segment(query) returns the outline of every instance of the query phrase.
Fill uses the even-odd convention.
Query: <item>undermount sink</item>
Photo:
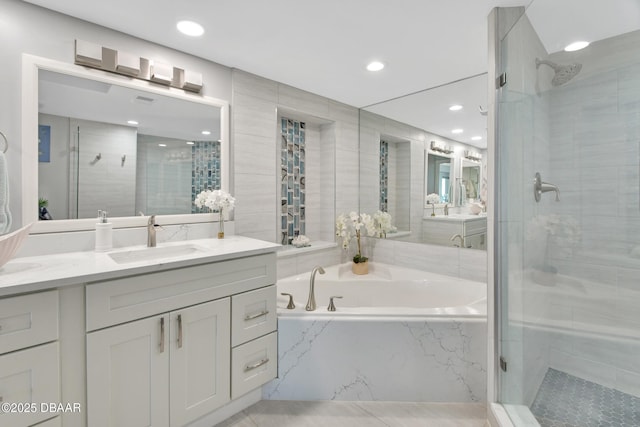
[[[108,254],[112,260],[119,264],[165,259],[183,256],[203,251],[201,247],[191,244],[185,244],[184,245],[157,247],[151,247],[126,251],[114,252]]]

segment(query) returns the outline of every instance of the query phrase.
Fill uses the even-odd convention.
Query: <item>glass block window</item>
[[[192,162],[192,170],[191,201],[195,200],[196,195],[205,190],[215,190],[221,188],[220,145],[220,141],[195,141],[191,148]],[[191,213],[203,213],[208,212],[208,207],[198,208],[192,202]]]
[[[281,136],[280,140],[281,164],[281,244],[289,245],[294,237],[305,234],[305,123],[282,117],[281,122]]]
[[[389,143],[381,140],[380,143],[380,211],[387,212],[388,210],[388,175],[389,171],[388,167],[389,147]]]

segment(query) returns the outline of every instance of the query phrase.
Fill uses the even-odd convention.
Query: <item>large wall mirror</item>
[[[439,155],[426,151],[427,160],[426,161],[426,194],[437,194],[440,198],[439,203],[455,203],[453,180],[455,176],[454,173],[454,167],[455,159],[452,157]]]
[[[223,101],[83,67],[25,55],[23,61],[23,134],[26,142],[23,157],[23,176],[25,188],[23,199],[25,222],[36,222],[35,232],[87,229],[92,228],[98,210],[106,210],[116,226],[140,225],[139,215],[161,215],[163,224],[208,221],[211,216],[200,213],[192,203],[196,194],[205,189],[229,188],[229,153],[228,104]]]
[[[392,216],[392,224],[398,228],[398,234],[389,233],[386,237],[405,241],[480,249],[486,248],[486,218],[482,203],[486,190],[486,137],[487,75],[485,73],[363,108],[360,113],[360,210],[369,213],[386,209]],[[437,204],[427,204],[428,196],[436,193],[439,199]],[[377,167],[385,162],[389,165],[387,169]],[[460,233],[463,239],[450,239]],[[402,178],[394,176],[395,171],[402,173]],[[383,141],[391,141],[389,145],[381,145]],[[391,186],[389,182],[405,184]],[[467,158],[472,152],[475,160]],[[404,201],[398,206],[397,200]]]

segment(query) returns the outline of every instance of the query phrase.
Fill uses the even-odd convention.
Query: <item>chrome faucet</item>
[[[307,312],[308,311],[312,311],[316,310],[316,304],[314,291],[315,277],[316,273],[325,274],[324,269],[320,266],[315,266],[311,273],[310,280],[310,286],[309,297],[305,308]]]
[[[452,236],[450,240],[453,241],[458,238],[460,240],[460,244],[458,245],[457,246],[454,242],[454,246],[464,248],[464,237],[459,234],[456,234]]]
[[[155,223],[155,215],[151,215],[149,218],[147,225],[148,236],[147,243],[147,247],[156,247],[156,227],[159,227],[159,225]]]
[[[447,202],[444,206],[444,215],[447,216],[449,215],[449,207]]]

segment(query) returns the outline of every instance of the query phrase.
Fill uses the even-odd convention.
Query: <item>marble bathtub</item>
[[[315,283],[317,310],[309,313],[304,309],[308,295],[310,273],[278,280],[278,292],[293,293],[296,309],[286,309],[287,298],[278,296],[279,357],[279,377],[263,388],[263,398],[278,400],[323,400],[465,402],[484,401],[486,397],[486,284],[463,279],[377,263],[372,263],[369,276],[353,276],[348,264],[327,267],[325,275],[317,274]],[[335,300],[337,311],[327,312],[329,296],[344,296]]]

